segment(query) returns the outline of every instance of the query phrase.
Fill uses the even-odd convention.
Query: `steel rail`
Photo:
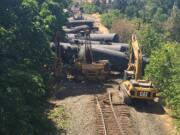
[[[101,115],[101,118],[103,126],[104,131],[104,135],[107,135],[107,131],[104,118],[100,104],[98,98],[96,96],[97,105]]]
[[[111,109],[113,113],[115,119],[118,126],[118,128],[120,132],[121,135],[125,135],[124,134],[123,130],[118,120],[118,118],[113,107],[112,100],[111,99],[111,95],[110,91],[108,92],[109,98]]]

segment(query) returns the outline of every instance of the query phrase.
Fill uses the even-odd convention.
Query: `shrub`
[[[99,10],[98,6],[92,3],[93,4],[89,3],[87,3],[83,5],[84,12],[90,14],[94,13],[99,12]]]
[[[2,0],[0,3],[0,10],[1,8],[0,17],[0,64],[1,62],[0,71],[0,134],[5,135],[42,135],[46,133],[50,126],[47,126],[47,120],[44,114],[44,106],[47,102],[47,98],[50,96],[49,81],[50,75],[47,71],[46,73],[43,64],[49,65],[52,56],[51,51],[49,47],[49,43],[52,36],[56,31],[61,31],[61,27],[66,21],[65,17],[63,13],[63,8],[65,3],[59,2],[56,0],[40,0],[42,1],[34,0]]]
[[[124,20],[118,20],[113,22],[111,31],[115,33],[118,33],[120,37],[121,42],[128,43],[131,38],[132,33],[135,31],[135,27],[134,23],[130,22],[132,21]]]
[[[121,18],[123,18],[123,17],[119,10],[113,10],[107,13],[103,14],[102,13],[101,20],[102,24],[108,28],[110,28],[108,29],[112,28],[112,26],[113,22]]]
[[[162,39],[161,40],[160,34],[159,34],[154,30],[152,26],[148,25],[147,25],[143,27],[138,31],[138,38],[140,43],[142,47],[142,50],[145,55],[149,57],[151,55],[151,51],[152,51],[159,47],[159,45]]]
[[[179,78],[180,70],[180,44],[176,43],[168,43],[166,44],[162,43],[159,48],[153,51],[150,57],[150,64],[146,67],[145,72],[145,77],[148,79],[153,80],[153,81],[156,86],[160,91],[162,97],[163,96],[165,98],[165,102],[167,106],[173,110],[175,116],[180,120],[180,101],[180,76]]]

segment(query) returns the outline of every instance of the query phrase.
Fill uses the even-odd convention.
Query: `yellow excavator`
[[[76,63],[75,63],[77,71],[75,79],[76,78],[78,78],[78,80],[82,80],[86,79],[92,81],[102,81],[106,79],[110,71],[110,65],[108,60],[105,60],[93,61],[93,57],[91,44],[90,35],[90,31],[88,30],[82,32],[85,34],[85,40],[86,38],[83,48],[84,55],[83,53],[83,59],[77,59]]]
[[[122,90],[124,95],[124,100],[129,103],[131,100],[132,99],[138,99],[151,100],[151,101],[155,98],[158,91],[157,90],[154,86],[151,81],[147,80],[142,80],[142,53],[138,43],[137,37],[134,33],[132,36],[130,48],[130,55],[129,62],[127,70],[124,71],[124,79],[120,85],[120,90]]]

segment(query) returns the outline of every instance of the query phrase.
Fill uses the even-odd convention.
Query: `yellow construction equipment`
[[[85,79],[93,81],[97,81],[97,80],[101,81],[106,79],[110,71],[109,65],[110,65],[108,60],[105,60],[93,61],[93,57],[91,45],[90,35],[90,31],[88,30],[89,31],[84,31],[84,33],[86,38],[84,45],[84,52],[85,52],[84,56],[84,60],[77,60],[75,65],[76,65],[77,72],[76,74],[76,78],[78,78],[78,80],[83,80]]]
[[[129,62],[127,70],[124,71],[124,81],[120,84],[120,88],[126,96],[125,97],[128,102],[131,100],[129,99],[138,99],[153,100],[156,96],[157,90],[154,86],[151,81],[147,80],[142,80],[142,53],[138,43],[137,37],[134,33],[132,36],[130,48],[130,55]]]

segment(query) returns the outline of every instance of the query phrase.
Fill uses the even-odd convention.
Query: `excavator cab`
[[[131,71],[126,70],[125,69],[124,74],[123,80],[130,80],[135,78],[134,73],[135,72]]]
[[[154,86],[151,81],[147,80],[143,80],[142,77],[142,53],[137,40],[136,35],[133,34],[132,37],[130,49],[130,55],[129,62],[127,70],[124,71],[124,79],[122,83],[120,84],[120,88],[126,96],[124,97],[127,97],[131,99],[138,99],[153,100],[156,96],[157,90]]]

